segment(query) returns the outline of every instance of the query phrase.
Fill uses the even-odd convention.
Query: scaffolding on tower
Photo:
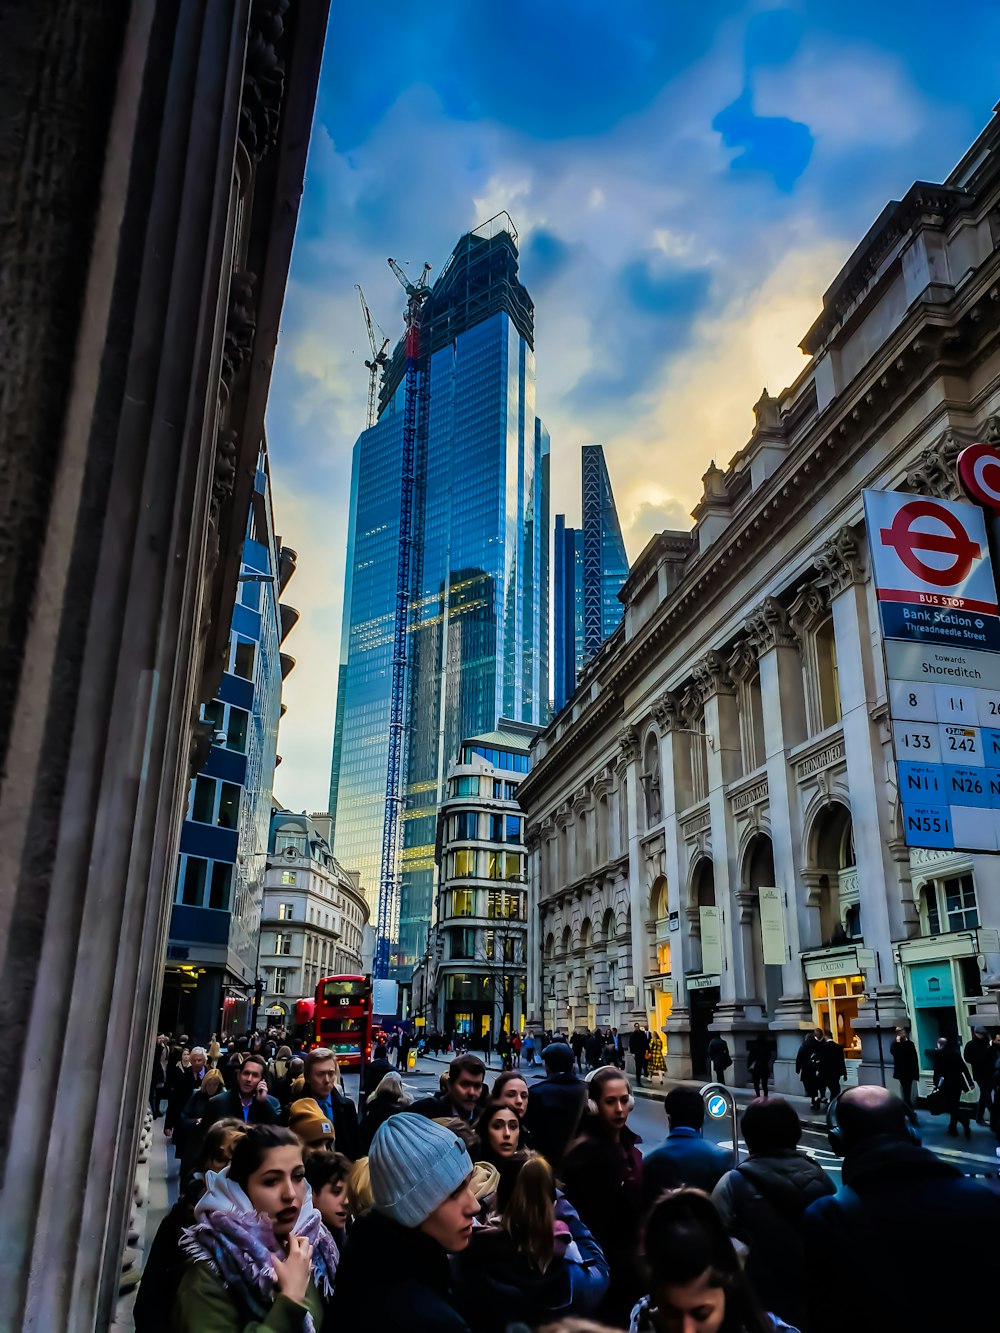
[[[391,257],[387,263],[407,293],[405,347],[405,376],[399,524],[387,766],[374,973],[375,979],[387,979],[398,955],[400,880],[400,855],[404,804],[403,781],[406,754],[407,640],[410,612],[414,546],[414,514],[417,483],[416,453],[420,418],[426,418],[426,369],[422,366],[421,319],[423,304],[431,292],[426,279],[431,266],[425,263],[420,278],[414,283]]]
[[[378,349],[374,324],[369,307],[360,284],[354,284],[358,292],[364,316],[371,353],[371,360],[366,359],[364,363],[369,372],[369,389],[366,420],[366,428],[374,426],[376,416],[376,403],[380,377],[383,372],[388,360],[386,352],[390,340],[383,335],[382,345]]]

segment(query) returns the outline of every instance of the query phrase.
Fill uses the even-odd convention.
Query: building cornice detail
[[[813,560],[818,572],[816,584],[827,591],[831,599],[850,586],[864,581],[864,564],[857,536],[850,526],[844,525],[834,536],[820,547]]]
[[[972,442],[953,429],[945,431],[919,454],[914,466],[906,473],[906,489],[948,500],[959,500],[962,495],[956,468],[958,455],[967,444]]]
[[[721,653],[711,649],[707,654],[694,664],[693,671],[694,686],[703,704],[715,695],[722,694],[733,694],[735,690],[734,683],[727,672],[727,664]]]
[[[788,610],[773,596],[767,596],[750,613],[745,622],[747,636],[758,657],[777,647],[794,647],[797,643],[796,637],[789,620]]]

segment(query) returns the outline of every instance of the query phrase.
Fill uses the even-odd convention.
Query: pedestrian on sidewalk
[[[754,1086],[755,1097],[767,1097],[770,1078],[773,1053],[772,1042],[765,1033],[758,1033],[748,1045],[747,1056],[747,1067]]]
[[[633,1056],[635,1064],[636,1086],[642,1087],[642,1078],[646,1071],[646,1065],[649,1046],[649,1036],[641,1027],[639,1023],[635,1023],[633,1030],[629,1037],[629,1051]]]
[[[827,1113],[832,1148],[844,1159],[841,1190],[810,1205],[802,1219],[809,1301],[809,1333],[843,1333],[848,1326],[872,1330],[945,1330],[957,1326],[978,1331],[997,1327],[996,1285],[985,1278],[996,1266],[996,1239],[1000,1231],[1000,1198],[985,1185],[962,1175],[960,1169],[920,1146],[919,1135],[906,1104],[880,1086],[864,1085],[847,1089]],[[949,1281],[940,1269],[943,1238],[953,1240],[961,1253],[962,1273],[983,1275],[983,1281]],[[860,1294],[860,1307],[853,1320],[831,1286],[832,1275],[844,1265],[849,1266],[853,1290]],[[962,1312],[956,1320],[956,1299]]]
[[[466,1250],[480,1206],[470,1187],[474,1166],[463,1143],[449,1130],[420,1115],[405,1112],[386,1121],[374,1137],[368,1162],[373,1208],[354,1223],[345,1247],[327,1327],[336,1330],[363,1330],[394,1323],[409,1333],[469,1333],[468,1325],[454,1307],[449,1256]]]
[[[976,1114],[977,1123],[984,1125],[991,1106],[991,1089],[994,1059],[990,1039],[986,1029],[980,1026],[975,1028],[973,1036],[964,1048],[963,1057],[970,1070],[979,1092],[979,1098]]]
[[[835,1191],[834,1183],[821,1167],[796,1149],[803,1129],[796,1111],[783,1097],[752,1100],[742,1114],[740,1126],[750,1156],[723,1176],[711,1194],[729,1234],[749,1248],[745,1269],[760,1303],[795,1327],[805,1327],[807,1295],[804,1272],[804,1249],[801,1233],[801,1218],[806,1208],[816,1200]]]
[[[569,1042],[577,1066],[578,1072],[583,1073],[583,1058],[585,1051],[587,1038],[590,1034],[586,1029],[582,1032],[576,1030],[572,1035]]]
[[[325,1117],[333,1123],[337,1150],[353,1161],[359,1156],[358,1144],[359,1128],[357,1108],[342,1088],[339,1065],[335,1053],[329,1048],[318,1047],[310,1051],[305,1061],[304,1084],[300,1097],[313,1099]]]
[[[546,1077],[532,1084],[524,1117],[524,1123],[536,1151],[546,1158],[558,1174],[568,1144],[576,1135],[584,1110],[586,1087],[574,1072],[574,1057],[570,1046],[564,1042],[553,1042],[545,1046],[541,1053]]]
[[[411,1110],[430,1119],[457,1118],[467,1123],[474,1120],[479,1109],[486,1072],[483,1062],[475,1055],[459,1055],[452,1060],[446,1073],[441,1075],[445,1090],[435,1096],[427,1097],[415,1102]]]
[[[903,1102],[912,1109],[914,1105],[913,1096],[913,1087],[919,1076],[919,1064],[917,1050],[910,1036],[908,1028],[900,1026],[895,1029],[895,1035],[890,1049],[893,1063],[893,1077],[899,1085]]]
[[[649,1292],[633,1310],[630,1325],[631,1333],[673,1333],[674,1329],[713,1331],[717,1333],[796,1333],[778,1317],[761,1310],[712,1200],[698,1190],[684,1189],[669,1193],[653,1209],[645,1225],[644,1256],[649,1278]]]
[[[536,1048],[534,1035],[530,1029],[526,1033],[522,1045],[522,1050],[529,1067],[534,1067],[535,1063],[535,1052]]]
[[[643,1285],[638,1252],[642,1210],[642,1159],[637,1145],[642,1141],[628,1126],[628,1118],[635,1105],[628,1078],[614,1066],[596,1070],[590,1078],[586,1111],[578,1138],[567,1150],[560,1173],[565,1194],[593,1235],[608,1262],[611,1276],[608,1291],[600,1306],[600,1317],[614,1326],[626,1325],[633,1304],[640,1297]]]
[[[971,1138],[971,1106],[967,1111],[962,1105],[963,1094],[974,1089],[975,1084],[971,1074],[958,1051],[947,1038],[941,1037],[937,1040],[933,1058],[933,1078],[935,1091],[942,1107],[949,1115],[948,1136],[957,1136],[959,1122],[963,1126],[966,1139]]]
[[[715,1033],[709,1041],[707,1051],[708,1059],[712,1067],[714,1076],[716,1082],[725,1085],[725,1072],[732,1064],[732,1058],[728,1044],[720,1034]]]
[[[533,1147],[530,1136],[523,1123],[530,1096],[528,1086],[522,1075],[517,1070],[503,1071],[495,1080],[490,1093],[490,1099],[511,1107],[521,1123],[520,1145],[521,1149]]]
[[[829,1034],[824,1032],[820,1048],[820,1059],[819,1068],[820,1084],[823,1094],[821,1100],[828,1105],[840,1095],[842,1081],[847,1075],[845,1054],[842,1046],[832,1040]]]
[[[821,1066],[823,1059],[821,1048],[824,1040],[823,1028],[815,1028],[802,1042],[796,1056],[795,1069],[801,1080],[805,1094],[809,1097],[812,1111],[820,1111],[821,1076]]]
[[[691,1087],[679,1086],[668,1091],[663,1103],[668,1133],[663,1143],[646,1155],[643,1161],[643,1207],[648,1208],[667,1190],[690,1186],[710,1193],[732,1164],[732,1153],[703,1139],[705,1104],[700,1092]]]
[[[398,1072],[390,1070],[382,1079],[365,1104],[360,1133],[359,1151],[361,1155],[367,1155],[378,1128],[391,1116],[409,1108],[414,1100],[406,1090]]]
[[[184,1257],[179,1244],[182,1231],[195,1223],[195,1206],[205,1192],[207,1173],[221,1171],[229,1164],[235,1144],[247,1131],[242,1121],[227,1119],[217,1122],[208,1129],[202,1140],[190,1176],[182,1186],[179,1198],[160,1223],[148,1249],[132,1314],[136,1333],[170,1333],[173,1301],[184,1270]]]
[[[288,1128],[258,1125],[250,1127],[234,1148],[230,1165],[210,1179],[205,1193],[195,1206],[195,1223],[183,1232],[181,1245],[188,1262],[174,1301],[173,1333],[213,1333],[233,1329],[291,1330],[308,1327],[308,1318],[318,1330],[323,1324],[324,1302],[330,1299],[339,1256],[336,1245],[312,1200],[306,1181],[302,1146]]]
[[[203,1119],[205,1128],[219,1120],[231,1117],[250,1125],[276,1125],[280,1114],[280,1106],[276,1099],[270,1095],[264,1078],[265,1068],[263,1056],[247,1055],[240,1066],[235,1090],[224,1091],[211,1098]]]

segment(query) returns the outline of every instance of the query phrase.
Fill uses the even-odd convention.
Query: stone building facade
[[[958,498],[954,459],[965,442],[1000,440],[1000,123],[996,116],[943,185],[918,184],[884,211],[825,295],[822,312],[801,345],[811,358],[791,388],[756,403],[754,432],[726,469],[709,467],[691,533],[661,532],[641,553],[621,594],[625,619],[583,676],[575,694],[533,746],[531,772],[521,788],[529,849],[529,1011],[551,1028],[648,1023],[665,1037],[669,1075],[705,1075],[709,1034],[719,1032],[731,1043],[737,1082],[746,1082],[746,1043],[764,1031],[776,1046],[775,1086],[799,1091],[793,1060],[804,1029],[821,1022],[846,1047],[852,1079],[879,1080],[894,1024],[911,1024],[924,1067],[938,1033],[966,1035],[973,1020],[1000,1025],[1000,868],[997,856],[908,850],[902,838],[876,605],[869,567],[861,490],[876,487]]]
[[[333,856],[330,846],[332,817],[326,813],[308,815],[279,810],[272,815],[260,931],[259,974],[264,981],[262,1008],[269,1025],[293,1019],[295,998],[313,998],[320,978],[338,974],[365,974],[364,955],[364,938],[370,910],[358,884],[358,876],[343,869]]]
[[[211,743],[211,728],[198,721],[224,670],[329,12],[325,0],[261,0],[177,6],[155,0],[54,0],[6,8],[0,56],[0,166],[3,339],[0,394],[0,819],[6,863],[0,894],[0,1011],[9,1056],[0,1122],[0,1327],[87,1333],[108,1327],[120,1284],[141,1128],[148,1102],[153,1040],[185,797]]]

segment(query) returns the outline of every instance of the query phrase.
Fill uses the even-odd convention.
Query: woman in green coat
[[[195,1207],[195,1224],[182,1234],[181,1245],[188,1264],[174,1300],[173,1333],[321,1333],[324,1303],[330,1298],[339,1255],[337,1248],[314,1205],[306,1182],[301,1143],[289,1129],[253,1124],[234,1150],[229,1168],[208,1175],[206,1192]]]

